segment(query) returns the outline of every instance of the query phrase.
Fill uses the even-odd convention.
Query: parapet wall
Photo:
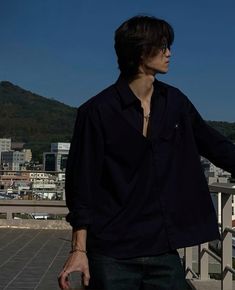
[[[18,220],[10,219],[12,220],[6,219],[0,219],[0,228],[11,228],[40,229],[49,229],[66,230],[70,230],[72,229],[70,225],[70,224],[63,220],[41,220],[21,219],[16,219]]]

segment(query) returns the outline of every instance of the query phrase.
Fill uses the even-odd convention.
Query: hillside
[[[42,152],[50,150],[50,142],[70,142],[76,115],[76,108],[71,107],[55,100],[50,99],[43,97],[21,88],[7,81],[2,81],[0,84],[0,138],[11,138],[13,142],[25,142],[25,148],[31,148],[33,152],[33,156],[34,160],[42,160]],[[209,124],[233,141],[235,141],[235,123],[208,121]]]
[[[231,123],[222,121],[207,121],[208,124],[212,127],[219,131],[222,134],[227,137],[232,141],[235,142],[235,122]]]
[[[59,142],[57,141],[65,142],[70,141],[74,124],[76,113],[76,109],[57,101],[40,96],[23,89],[18,86],[16,86],[9,82],[4,81],[0,83],[0,106],[1,110],[0,119],[0,138],[11,138],[13,142],[18,141],[26,143],[26,148],[32,148],[34,155],[37,159],[40,152],[50,150],[50,142]]]

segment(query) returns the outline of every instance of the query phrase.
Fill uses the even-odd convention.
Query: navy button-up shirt
[[[143,111],[140,100],[134,95],[125,79],[120,76],[117,82],[83,104],[79,107],[66,172],[66,201],[70,212],[67,219],[74,228],[87,227],[87,247],[89,251],[94,251],[101,254],[122,258],[153,255],[182,247],[190,246],[213,239],[220,238],[215,211],[200,162],[200,153],[217,165],[231,172],[235,172],[235,146],[227,139],[205,123],[187,97],[177,89],[161,82],[154,80],[154,92],[151,99],[151,114],[149,122],[147,137],[143,136]]]

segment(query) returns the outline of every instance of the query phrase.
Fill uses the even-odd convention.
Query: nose
[[[168,48],[167,47],[165,54],[165,56],[170,57],[171,55],[171,50]]]

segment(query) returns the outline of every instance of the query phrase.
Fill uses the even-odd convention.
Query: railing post
[[[228,264],[231,268],[232,266],[232,233],[226,231],[226,227],[232,227],[232,196],[233,195],[229,194],[222,193],[221,200],[221,208],[222,238],[222,244],[221,271],[222,275],[221,280],[221,290],[231,290],[232,288],[232,273],[229,271],[227,271],[226,267]]]
[[[7,220],[11,220],[12,218],[12,212],[11,211],[7,211]]]
[[[63,189],[63,195],[62,200],[65,200],[66,198],[65,193],[65,189]]]
[[[188,269],[192,269],[192,247],[185,247],[184,250],[184,263],[186,275],[186,277],[184,278],[188,279],[192,279],[193,277],[192,272],[188,271]]]
[[[208,243],[203,243],[198,246],[198,264],[199,270],[200,280],[209,280],[210,278],[208,274],[209,270],[209,258],[207,252],[204,251],[205,248],[208,249]]]

